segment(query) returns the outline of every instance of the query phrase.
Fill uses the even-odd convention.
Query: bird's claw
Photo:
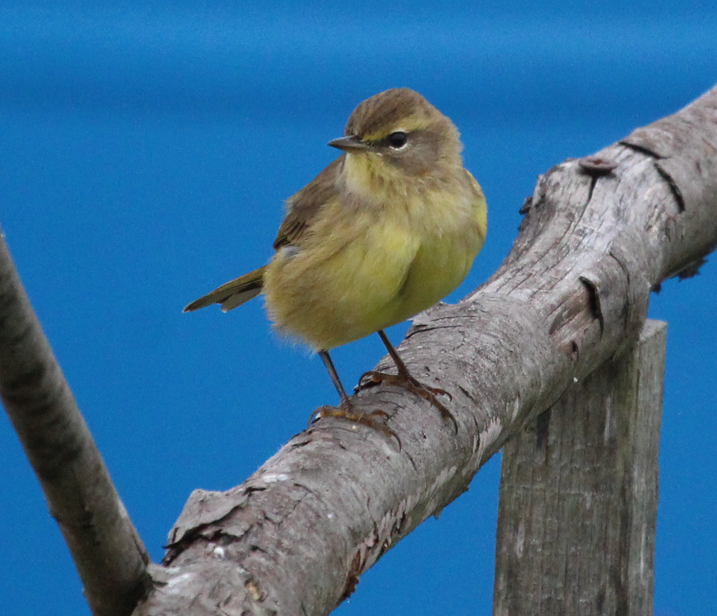
[[[453,423],[454,429],[458,433],[458,426],[454,416],[435,396],[444,395],[452,401],[452,395],[444,389],[431,387],[420,382],[409,374],[400,374],[396,375],[384,373],[376,371],[368,371],[361,376],[359,380],[359,389],[383,383],[399,386],[421,397],[429,402],[438,409],[443,419],[448,419]]]
[[[399,451],[403,448],[399,436],[386,424],[391,415],[382,410],[378,409],[368,413],[359,412],[350,404],[346,405],[343,403],[338,407],[334,407],[326,405],[320,407],[313,412],[309,418],[308,428],[321,418],[331,417],[345,419],[352,422],[370,427],[379,431],[389,438],[395,439],[398,443]]]

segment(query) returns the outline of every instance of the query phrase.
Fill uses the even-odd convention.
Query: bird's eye
[[[387,139],[388,145],[392,148],[397,150],[403,148],[406,144],[408,140],[408,137],[406,133],[399,131],[390,134]]]

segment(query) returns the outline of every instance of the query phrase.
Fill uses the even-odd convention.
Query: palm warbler
[[[360,103],[350,116],[343,136],[328,143],[344,152],[305,187],[288,199],[285,217],[274,243],[275,254],[268,264],[227,283],[190,304],[183,310],[192,311],[217,302],[227,312],[263,292],[269,316],[279,331],[299,338],[320,354],[341,399],[340,407],[326,414],[363,420],[354,412],[328,351],[377,331],[398,368],[398,376],[374,372],[365,373],[371,381],[398,384],[431,401],[448,419],[453,417],[434,395],[445,391],[424,386],[412,377],[383,330],[432,306],[458,286],[468,272],[485,239],[487,228],[486,203],[480,186],[462,164],[460,135],[452,122],[415,91],[403,88],[384,91]]]

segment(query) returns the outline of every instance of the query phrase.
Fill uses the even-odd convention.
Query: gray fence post
[[[494,616],[558,615],[563,616],[653,616],[654,551],[658,488],[658,457],[665,355],[666,323],[647,320],[637,346],[617,359],[607,363],[580,383],[576,383],[553,407],[541,415],[532,427],[506,444],[503,451],[496,553]]]

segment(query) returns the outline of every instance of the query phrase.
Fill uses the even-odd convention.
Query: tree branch
[[[51,514],[57,522],[70,550],[84,586],[84,591],[93,613],[98,616],[125,616],[131,613],[143,593],[148,556],[113,486],[106,468],[40,326],[18,277],[3,237],[0,236],[0,397],[42,487]]]
[[[390,385],[366,389],[353,397],[356,407],[385,410],[402,446],[378,430],[327,417],[294,438],[242,485],[225,493],[194,491],[171,535],[164,567],[150,566],[154,586],[135,614],[326,614],[353,591],[361,574],[395,543],[462,493],[482,464],[531,419],[551,405],[574,383],[633,344],[645,319],[650,292],[669,276],[692,276],[717,242],[717,87],[680,112],[644,128],[589,158],[565,161],[542,176],[527,205],[519,237],[502,266],[488,282],[457,305],[441,305],[417,317],[400,350],[409,367],[422,381],[451,391],[450,407],[459,431],[428,403]],[[118,497],[16,275],[4,243],[0,241],[0,394],[72,553],[94,614],[127,614],[142,594],[147,555]]]
[[[451,392],[450,409],[459,425],[457,434],[429,403],[388,385],[358,392],[354,404],[369,411],[381,409],[390,415],[389,425],[401,439],[402,448],[379,431],[330,417],[293,438],[242,485],[224,493],[195,490],[171,534],[164,568],[152,568],[156,587],[135,614],[328,614],[352,592],[362,572],[374,564],[386,550],[465,491],[479,467],[532,418],[552,405],[572,385],[633,344],[645,320],[650,293],[666,278],[679,274],[690,275],[717,243],[717,87],[680,112],[639,130],[593,156],[559,164],[540,177],[513,249],[493,278],[457,305],[442,305],[416,318],[400,350],[411,370],[423,381]]]

